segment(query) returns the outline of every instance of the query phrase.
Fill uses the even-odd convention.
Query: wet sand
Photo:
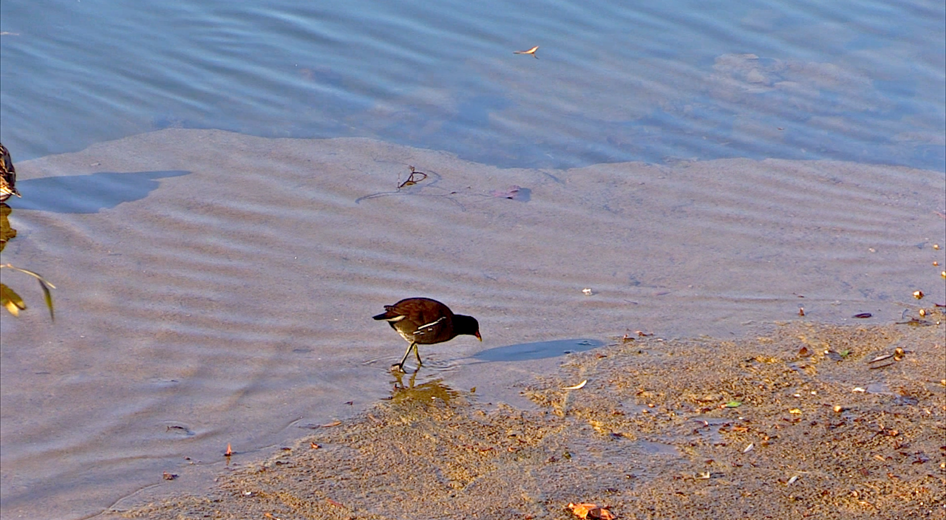
[[[474,390],[432,382],[412,387],[409,376],[384,399],[353,420],[323,425],[292,445],[274,447],[264,460],[236,455],[208,492],[194,495],[184,491],[193,484],[186,471],[149,493],[155,501],[143,504],[141,495],[115,506],[108,518],[194,519],[281,518],[369,519],[574,518],[564,509],[570,501],[604,504],[620,519],[719,518],[942,518],[946,511],[946,355],[944,315],[938,311],[904,324],[841,327],[806,323],[779,324],[768,334],[736,341],[634,338],[568,357],[557,372],[522,381],[521,391],[534,405],[524,409],[482,401]],[[567,389],[585,380],[581,389]]]
[[[420,351],[427,364],[414,386],[440,382],[460,392],[450,413],[462,418],[490,402],[531,414],[550,407],[534,402],[536,387],[521,395],[537,375],[552,374],[576,352],[590,352],[638,329],[668,340],[706,336],[731,340],[781,321],[878,326],[900,321],[903,311],[946,300],[942,271],[945,197],[943,173],[877,165],[825,162],[727,160],[653,165],[639,163],[601,164],[567,170],[507,169],[464,161],[451,154],[360,139],[266,139],[219,131],[170,129],[95,145],[80,152],[16,163],[24,197],[11,202],[10,221],[18,236],[3,249],[4,260],[35,270],[56,284],[57,321],[51,326],[32,280],[9,279],[32,307],[18,319],[3,314],[0,378],[2,385],[2,515],[32,518],[84,518],[158,487],[194,491],[222,470],[221,452],[231,442],[241,464],[293,443],[313,425],[352,420],[387,396],[393,380],[385,368],[403,352],[403,340],[370,317],[403,296],[428,295],[480,320],[484,343],[464,338]],[[409,164],[430,176],[417,184],[397,189],[407,178]],[[575,374],[566,374],[552,389],[576,384]],[[911,294],[921,288],[928,297],[918,303]],[[178,480],[163,481],[163,472],[181,474]],[[874,316],[863,321],[851,317],[864,311]],[[574,395],[588,395],[598,379]]]

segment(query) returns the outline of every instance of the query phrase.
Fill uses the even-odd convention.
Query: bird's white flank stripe
[[[433,327],[438,323],[447,318],[444,316],[435,321],[421,326],[413,333],[416,335],[425,334],[429,329]]]

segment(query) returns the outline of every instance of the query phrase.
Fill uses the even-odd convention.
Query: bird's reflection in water
[[[8,216],[12,213],[12,208],[5,203],[0,202],[0,251],[2,251],[8,241],[16,237],[17,231],[10,224]]]
[[[411,374],[393,373],[394,378],[392,392],[388,400],[397,405],[408,405],[437,406],[450,405],[460,396],[459,392],[444,384],[442,379],[436,379],[417,385],[416,381],[417,371]],[[407,379],[406,385],[404,379]]]

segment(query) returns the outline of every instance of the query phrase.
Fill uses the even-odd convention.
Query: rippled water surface
[[[9,201],[17,236],[3,249],[3,261],[36,270],[56,283],[57,320],[51,325],[33,280],[4,269],[2,278],[32,305],[19,319],[2,318],[0,507],[3,518],[79,518],[165,490],[194,490],[222,468],[228,442],[237,452],[237,464],[266,454],[317,426],[346,418],[388,395],[396,379],[386,371],[406,345],[390,328],[369,319],[386,304],[411,294],[435,297],[481,320],[484,343],[468,337],[420,350],[428,363],[416,383],[438,379],[455,388],[475,388],[484,402],[517,400],[517,382],[635,329],[660,334],[733,336],[783,320],[849,321],[854,313],[869,312],[886,324],[922,303],[946,301],[941,272],[946,261],[946,46],[943,2],[831,4],[674,2],[630,7],[623,3],[320,3],[23,1],[0,3],[0,136],[16,161],[23,198]],[[411,166],[429,177],[398,191]],[[512,54],[538,45],[537,57]]]
[[[25,1],[7,0],[2,5],[2,138],[22,159],[84,148],[90,144],[163,127],[215,128],[268,137],[321,137],[362,136],[457,153],[463,158],[505,166],[575,166],[601,162],[734,157],[851,160],[937,169],[944,168],[944,78],[946,10],[939,1],[810,3],[767,1],[750,3],[682,0],[636,5],[616,1],[568,2],[269,2],[221,1],[191,2]],[[537,59],[511,53],[538,45]]]

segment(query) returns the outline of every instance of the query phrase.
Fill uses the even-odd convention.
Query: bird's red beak
[[[478,330],[475,334],[476,337],[481,341],[482,341],[482,338]]]

